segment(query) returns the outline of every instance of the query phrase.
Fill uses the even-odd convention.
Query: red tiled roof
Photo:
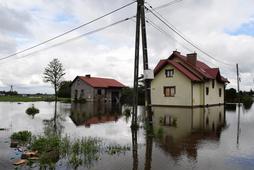
[[[78,77],[83,81],[89,85],[96,88],[112,88],[110,87],[117,88],[122,88],[126,86],[116,80],[107,78],[92,77],[80,76],[76,76]]]
[[[111,122],[116,122],[118,120],[118,116],[104,115],[106,116],[95,117],[97,116],[88,119],[83,122],[85,123],[82,123],[86,126],[89,126],[93,124],[97,124]]]
[[[190,79],[194,81],[200,81],[200,79],[194,74],[193,74],[188,70],[180,64],[172,60],[160,60],[159,64],[158,64],[154,70],[155,76],[161,69],[161,68],[168,64],[172,65],[173,66],[182,73]]]
[[[187,61],[187,57],[180,54],[179,52],[175,51],[173,53],[168,59],[162,60],[158,63],[154,70],[155,75],[163,68],[168,64],[169,64],[173,66],[191,80],[194,81],[203,81],[207,79],[216,79],[219,81],[224,83],[229,82],[226,78],[222,77],[220,74],[219,68],[210,68],[209,66],[202,62],[197,60],[195,65],[192,64]],[[181,59],[179,60],[183,62],[177,62],[173,59],[176,58]]]

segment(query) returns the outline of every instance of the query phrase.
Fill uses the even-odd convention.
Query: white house
[[[151,84],[151,102],[153,106],[168,106],[191,107],[204,106],[217,105],[224,104],[224,97],[225,85],[230,82],[220,74],[219,68],[211,68],[203,62],[197,60],[197,53],[188,54],[185,56],[181,55],[179,51],[174,51],[168,59],[160,60],[154,70],[155,77]]]

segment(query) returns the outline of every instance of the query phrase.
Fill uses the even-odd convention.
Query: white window
[[[165,76],[168,77],[173,77],[174,73],[174,70],[172,69],[166,69],[165,72]]]

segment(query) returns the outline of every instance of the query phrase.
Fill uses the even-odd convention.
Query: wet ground
[[[0,105],[0,128],[6,128],[7,130],[0,131],[0,169],[13,169],[12,163],[20,156],[18,152],[10,148],[10,135],[14,132],[24,130],[28,130],[37,135],[43,135],[45,131],[50,131],[54,126],[64,137],[65,133],[74,139],[88,136],[101,138],[106,143],[131,146],[131,150],[126,152],[114,155],[103,154],[100,159],[88,168],[80,165],[79,169],[91,169],[95,170],[104,169],[116,170],[143,169],[147,170],[181,169],[253,169],[254,165],[254,107],[246,110],[241,106],[239,112],[237,107],[233,106],[229,107],[225,110],[224,106],[220,106],[205,108],[197,108],[193,109],[181,108],[153,107],[153,125],[154,135],[146,135],[147,126],[143,123],[145,118],[143,106],[138,108],[139,113],[138,120],[141,127],[138,131],[131,131],[130,127],[131,123],[131,117],[123,114],[128,107],[89,103],[83,104],[58,104],[57,118],[53,122],[54,114],[54,103],[40,102],[35,102],[34,106],[40,109],[40,113],[33,118],[25,113],[25,110],[33,104],[31,103],[14,103],[2,102]],[[56,169],[68,169],[70,168],[59,161],[56,165]],[[56,126],[52,125],[54,122]]]

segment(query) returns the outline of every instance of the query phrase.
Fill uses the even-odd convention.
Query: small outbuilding
[[[95,102],[106,102],[119,103],[121,95],[121,90],[126,86],[114,79],[97,77],[92,77],[89,75],[85,75],[87,76],[78,76],[72,81],[71,88],[71,99],[74,100],[83,100]]]

